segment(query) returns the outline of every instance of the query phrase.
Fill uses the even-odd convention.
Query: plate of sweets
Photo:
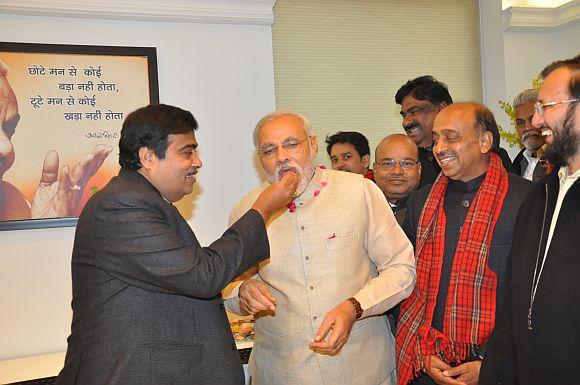
[[[233,336],[236,341],[253,341],[255,337],[254,330],[254,319],[240,319],[238,320],[230,321],[230,326]]]

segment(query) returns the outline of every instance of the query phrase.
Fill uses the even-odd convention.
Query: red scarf
[[[410,297],[402,302],[396,337],[398,384],[405,385],[425,367],[423,357],[436,354],[449,363],[454,362],[458,363],[466,359],[475,347],[486,342],[494,325],[495,315],[497,276],[487,265],[494,228],[499,217],[508,188],[508,177],[499,157],[494,153],[490,153],[490,161],[485,179],[474,197],[461,230],[453,261],[444,315],[443,333],[431,327],[439,286],[444,252],[446,221],[444,210],[444,199],[449,179],[441,173],[434,184],[421,213],[417,230],[417,243],[415,252],[417,264],[417,284]]]

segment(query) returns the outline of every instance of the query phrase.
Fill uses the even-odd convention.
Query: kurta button
[[[317,316],[315,314],[312,318],[313,320],[317,320]]]
[[[462,206],[466,208],[467,208],[471,205],[470,204],[469,200],[463,200],[462,202]]]
[[[309,286],[310,290],[313,290],[315,288],[313,286]]]
[[[301,230],[305,230],[305,226],[301,226],[301,228],[300,226]]]
[[[311,258],[309,256],[305,256],[305,260],[309,261],[308,260]]]

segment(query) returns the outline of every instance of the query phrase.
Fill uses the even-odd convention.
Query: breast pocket
[[[330,251],[341,250],[345,250],[353,247],[359,244],[359,232],[355,231],[351,232],[341,233],[331,233],[326,240],[326,249]]]

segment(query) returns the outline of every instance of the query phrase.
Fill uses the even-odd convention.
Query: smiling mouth
[[[446,164],[456,159],[456,157],[450,156],[451,157],[440,158],[438,159],[441,164]]]
[[[545,137],[547,136],[551,136],[553,135],[553,131],[551,129],[547,128],[542,128],[541,133],[541,135]]]
[[[198,170],[194,169],[190,171],[186,174],[186,178],[194,178],[197,173],[197,171]]]
[[[411,126],[413,127],[405,128],[407,135],[415,135],[419,133],[419,126]]]

